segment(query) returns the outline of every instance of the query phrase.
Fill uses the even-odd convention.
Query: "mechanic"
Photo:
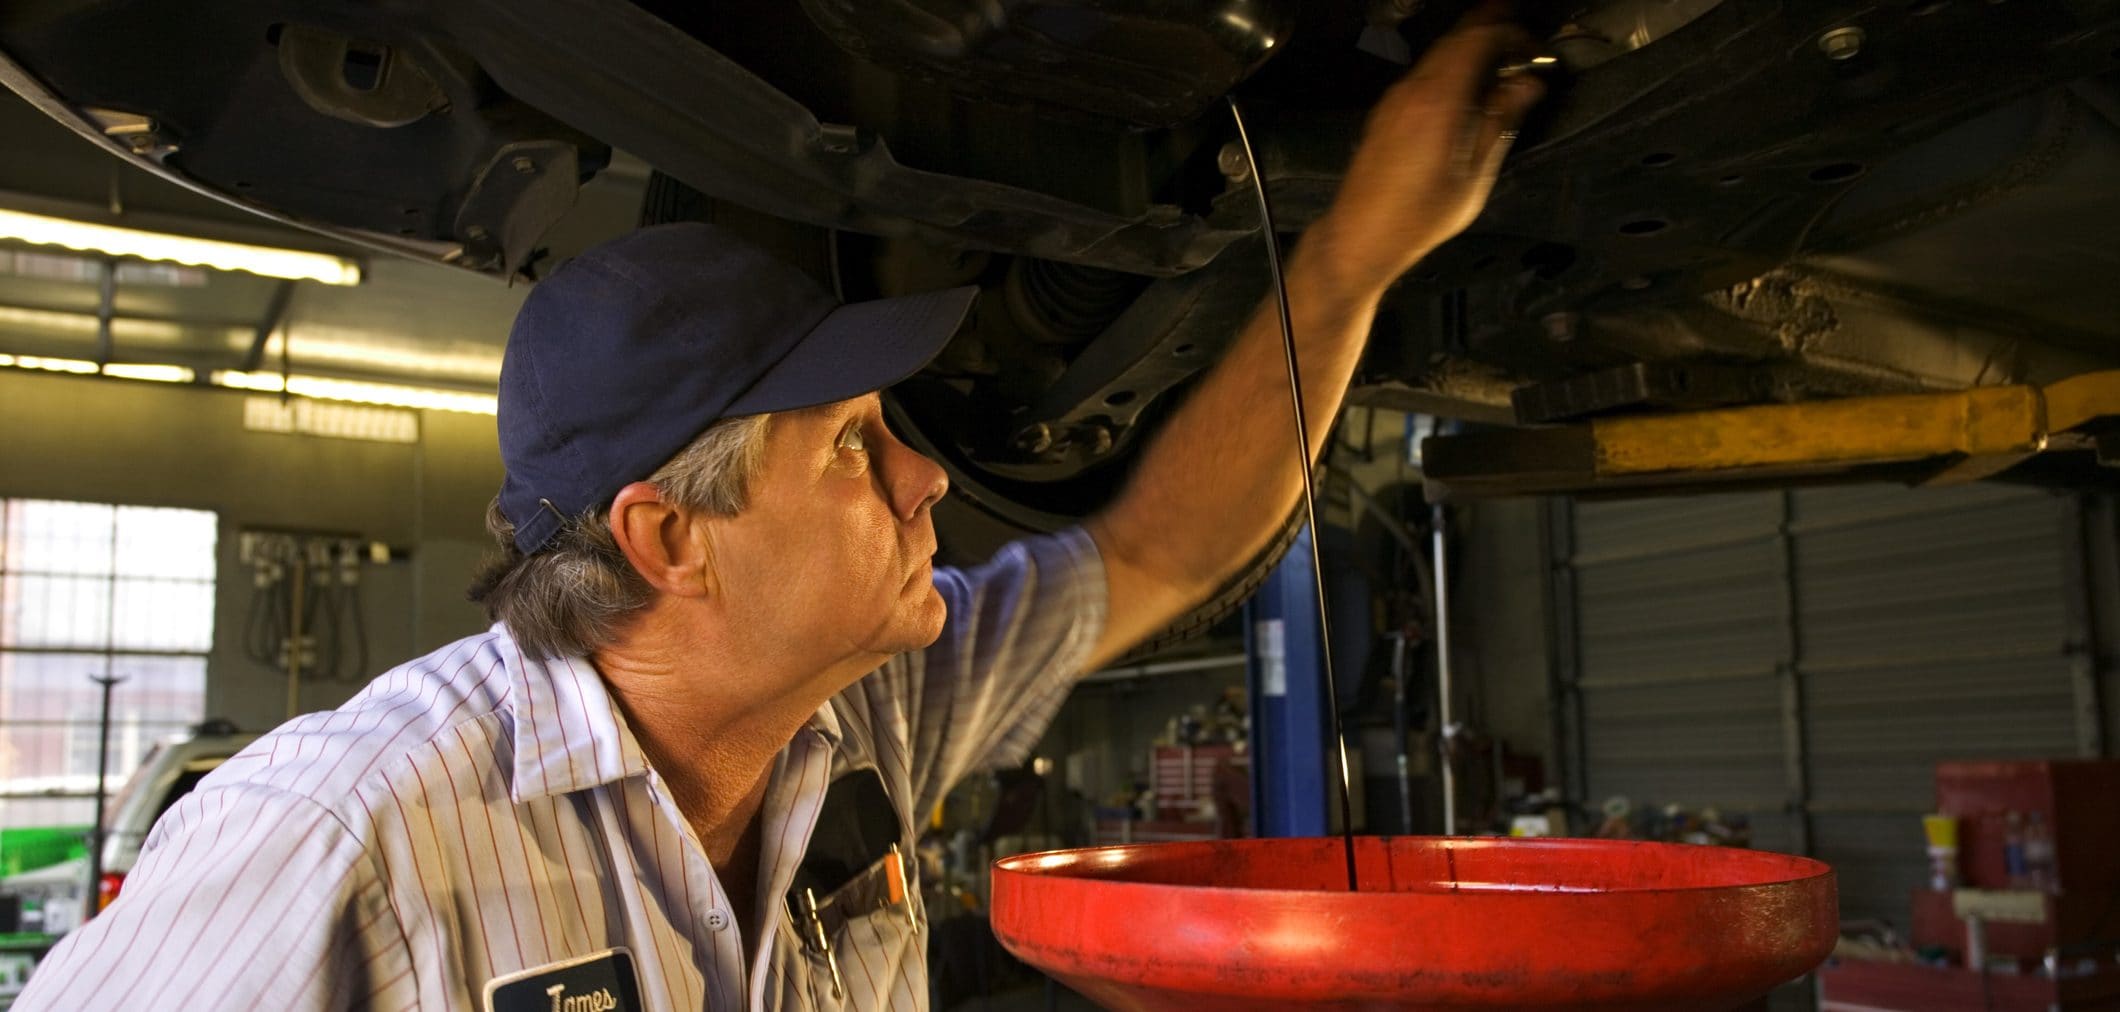
[[[500,385],[499,434],[507,477],[488,520],[504,550],[475,591],[498,620],[492,629],[387,672],[340,709],[295,719],[230,760],[159,821],[118,902],[50,953],[19,1002],[22,1009],[389,1008],[924,1008],[927,1002],[924,915],[905,857],[923,819],[954,782],[975,768],[1021,762],[1077,679],[1165,627],[1262,550],[1298,499],[1278,320],[1269,302],[1162,428],[1116,502],[1081,528],[1015,543],[978,570],[930,569],[943,471],[891,435],[876,394],[937,354],[968,308],[970,289],[841,306],[808,278],[710,225],[647,228],[588,251],[533,289],[512,330]],[[1305,232],[1287,273],[1314,445],[1330,430],[1383,292],[1402,272],[1475,218],[1538,83],[1494,74],[1500,58],[1528,41],[1485,14],[1444,38],[1377,106],[1331,210]]]

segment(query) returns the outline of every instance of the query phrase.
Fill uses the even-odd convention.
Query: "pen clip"
[[[810,931],[810,940],[825,957],[832,977],[833,997],[836,1001],[844,998],[844,984],[836,958],[823,923],[813,888],[804,888],[803,893],[803,907]]]
[[[886,868],[888,887],[888,903],[894,905],[903,903],[908,923],[917,930],[920,926],[920,918],[912,896],[912,877],[907,866],[908,858],[894,842],[889,848],[890,860]]]

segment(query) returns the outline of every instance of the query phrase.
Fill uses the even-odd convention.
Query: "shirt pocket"
[[[814,937],[820,924],[829,942],[845,992],[840,1008],[868,1010],[891,1007],[893,993],[925,998],[926,986],[924,969],[925,913],[912,863],[893,852],[879,858],[827,896],[817,897],[817,923],[812,925],[800,899],[789,905],[794,928],[802,940],[802,950],[809,967],[809,984],[820,1008],[831,1008],[832,969]],[[891,862],[900,862],[904,895],[893,901]],[[922,971],[908,975],[912,965],[920,965]]]
[[[915,863],[900,850],[893,850],[875,861],[833,892],[818,899],[819,915],[827,931],[834,937],[846,924],[880,916],[894,916],[910,929],[918,926],[924,917]],[[894,890],[892,866],[897,865],[896,886]]]

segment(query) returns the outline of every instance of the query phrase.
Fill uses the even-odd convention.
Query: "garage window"
[[[113,791],[131,773],[154,742],[203,718],[206,660],[212,643],[217,519],[213,512],[46,500],[0,499],[0,827],[86,824],[91,821],[99,744],[100,675],[122,678],[113,695],[110,765]]]

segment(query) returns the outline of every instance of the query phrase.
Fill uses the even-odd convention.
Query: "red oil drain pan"
[[[1109,847],[1014,856],[996,863],[992,887],[992,929],[1007,950],[1109,1008],[1124,1010],[1250,1010],[1309,1008],[1447,1010],[1548,1008],[1706,1012],[1734,1009],[1813,969],[1829,955],[1839,931],[1835,876],[1828,866],[1809,859],[1752,850],[1621,841],[1398,837],[1356,837],[1359,892],[1347,892],[1343,843],[1338,837],[1210,841]]]

